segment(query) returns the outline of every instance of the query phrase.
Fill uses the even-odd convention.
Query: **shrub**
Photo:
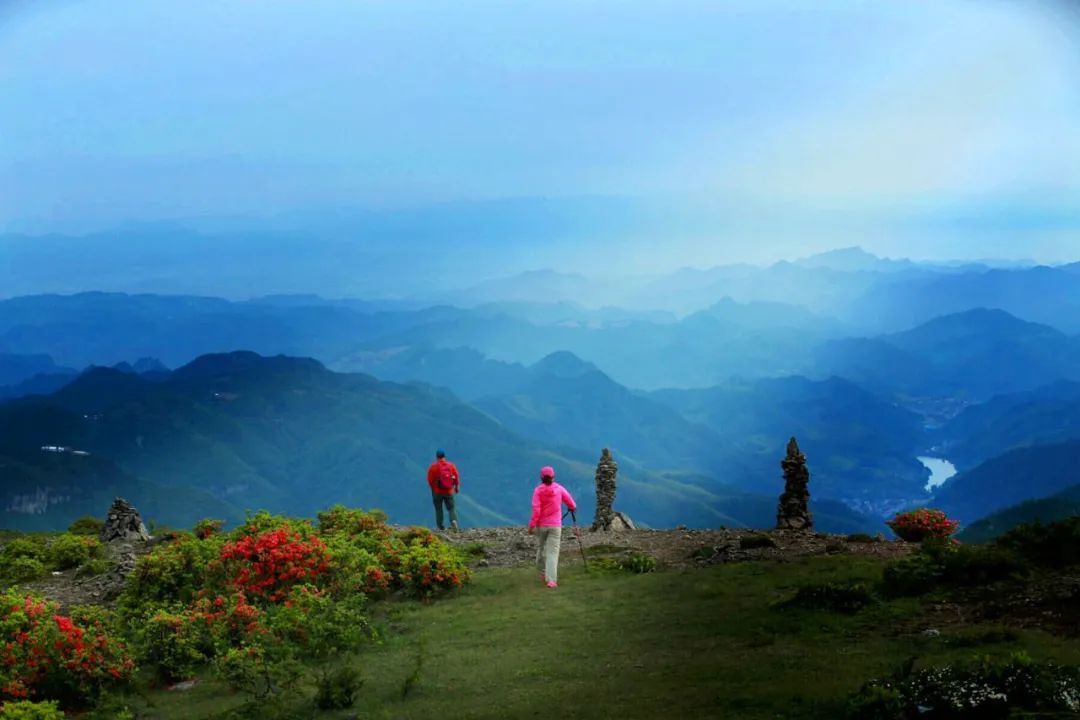
[[[178,539],[158,545],[147,555],[138,559],[135,569],[128,578],[124,592],[121,597],[121,606],[131,611],[177,602],[184,603],[190,602],[208,583],[208,575],[219,555],[222,542],[219,537],[200,541],[189,535],[182,535]]]
[[[192,534],[200,540],[204,540],[220,532],[224,525],[224,521],[219,519],[208,519],[203,519],[196,523],[192,530]]]
[[[652,556],[645,553],[635,553],[626,557],[620,559],[619,563],[621,569],[638,574],[642,574],[655,571],[657,567],[657,560]]]
[[[261,523],[249,521],[234,537],[223,545],[220,551],[220,558],[228,583],[252,597],[265,597],[271,602],[278,602],[286,596],[292,586],[304,583],[316,583],[330,568],[330,554],[325,544],[308,525],[281,518],[270,518],[270,525],[260,516]]]
[[[5,577],[14,582],[29,582],[37,579],[45,575],[46,569],[40,560],[30,557],[19,557],[4,563],[3,574]]]
[[[442,591],[446,591],[459,586],[468,579],[469,575],[464,559],[456,549],[442,542],[429,531],[419,532],[411,531],[405,536],[409,538],[402,551],[396,572],[397,581],[408,594],[422,598],[429,598]]]
[[[873,603],[875,599],[871,591],[861,583],[827,583],[801,586],[794,597],[784,603],[782,607],[794,607],[803,609],[822,610],[846,614],[854,614]]]
[[[83,516],[74,521],[69,527],[67,532],[74,535],[99,536],[104,525],[103,521],[92,516]]]
[[[0,555],[4,560],[11,560],[24,557],[42,560],[45,558],[45,548],[42,542],[29,539],[30,538],[14,538],[4,545],[2,553]]]
[[[316,685],[317,689],[315,700],[316,707],[322,710],[347,709],[353,707],[358,693],[363,683],[362,676],[358,668],[351,665],[344,665],[337,668],[318,680]]]
[[[957,545],[943,541],[926,541],[916,554],[887,566],[883,572],[883,589],[886,594],[892,597],[921,595],[942,588],[990,584],[1024,575],[1028,569],[1016,554],[995,546]]]
[[[928,593],[936,588],[943,573],[942,565],[925,554],[915,554],[910,557],[891,563],[884,568],[882,590],[888,597],[901,597],[916,596]]]
[[[960,522],[948,518],[944,512],[940,510],[925,508],[920,508],[914,510],[897,513],[893,520],[886,523],[900,539],[911,542],[920,542],[927,538],[947,538],[957,531]]]
[[[76,573],[79,576],[87,576],[100,575],[110,570],[112,564],[107,560],[103,558],[92,558],[79,566]]]
[[[49,565],[58,570],[63,570],[77,567],[93,558],[99,557],[101,553],[101,542],[95,537],[65,533],[54,538],[46,547],[46,555]]]
[[[1049,663],[1035,663],[1023,655],[1015,655],[1003,661],[985,659],[972,663],[929,668],[913,673],[910,666],[890,678],[874,680],[866,684],[850,698],[849,713],[853,720],[904,720],[915,717],[926,717],[938,720],[974,720],[1012,717],[1015,711],[1074,714],[1080,710],[1080,671],[1074,667],[1064,667]]]
[[[995,542],[998,546],[1015,552],[1032,563],[1043,567],[1060,568],[1080,564],[1080,516],[1075,516],[1064,520],[1048,524],[1037,522],[1020,525],[1012,529]]]
[[[0,720],[65,720],[65,714],[58,707],[55,701],[35,702],[25,701],[7,702],[0,705]]]
[[[767,535],[759,534],[752,534],[740,538],[739,543],[740,549],[745,550],[761,548],[775,548],[776,544],[774,540]]]
[[[139,635],[141,648],[140,659],[141,664],[152,667],[160,679],[167,681],[181,680],[192,677],[199,668],[213,657],[213,644],[210,629],[203,619],[183,611],[173,612],[160,610],[145,621]]]
[[[317,514],[318,524],[320,533],[324,535],[339,533],[344,533],[350,536],[366,533],[379,532],[389,532],[390,528],[386,525],[387,517],[383,511],[376,509],[369,511],[364,511],[358,508],[350,509],[338,504],[328,510]]]
[[[57,604],[9,590],[0,597],[0,634],[9,640],[0,648],[0,700],[42,698],[54,699],[63,704],[81,706],[91,703],[106,687],[128,681],[135,666],[124,645],[113,637],[107,626],[107,615],[101,610],[80,610],[71,616],[59,615]]]

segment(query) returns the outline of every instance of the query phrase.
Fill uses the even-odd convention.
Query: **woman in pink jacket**
[[[545,466],[540,473],[541,483],[535,488],[532,499],[532,514],[529,524],[529,533],[537,533],[539,542],[536,561],[542,580],[550,588],[556,588],[562,524],[562,510],[561,506],[564,502],[571,511],[576,511],[576,504],[568,491],[563,487],[554,481],[555,473],[553,467]]]

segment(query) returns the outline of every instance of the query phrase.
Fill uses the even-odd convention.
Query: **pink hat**
[[[546,466],[541,469],[540,474],[541,478],[547,477],[554,478],[555,474],[554,468],[550,466]]]

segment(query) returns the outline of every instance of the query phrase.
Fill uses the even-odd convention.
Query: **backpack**
[[[440,462],[438,465],[438,486],[441,490],[448,491],[452,490],[455,484],[455,478],[456,474],[452,465],[448,462]]]

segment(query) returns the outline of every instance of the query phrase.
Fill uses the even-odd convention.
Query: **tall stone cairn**
[[[613,508],[616,490],[617,464],[614,460],[608,448],[603,448],[601,456],[596,471],[595,479],[596,485],[596,509],[594,522],[590,530],[611,530],[616,514]]]
[[[108,512],[106,520],[100,532],[100,537],[103,542],[138,540],[145,541],[150,540],[150,536],[136,508],[125,500],[118,497],[113,502]]]
[[[806,466],[806,457],[800,450],[796,440],[793,436],[787,446],[787,455],[781,462],[785,484],[785,490],[779,499],[777,515],[777,529],[811,530],[813,526],[812,516],[808,508],[809,496],[808,485],[810,474]]]

